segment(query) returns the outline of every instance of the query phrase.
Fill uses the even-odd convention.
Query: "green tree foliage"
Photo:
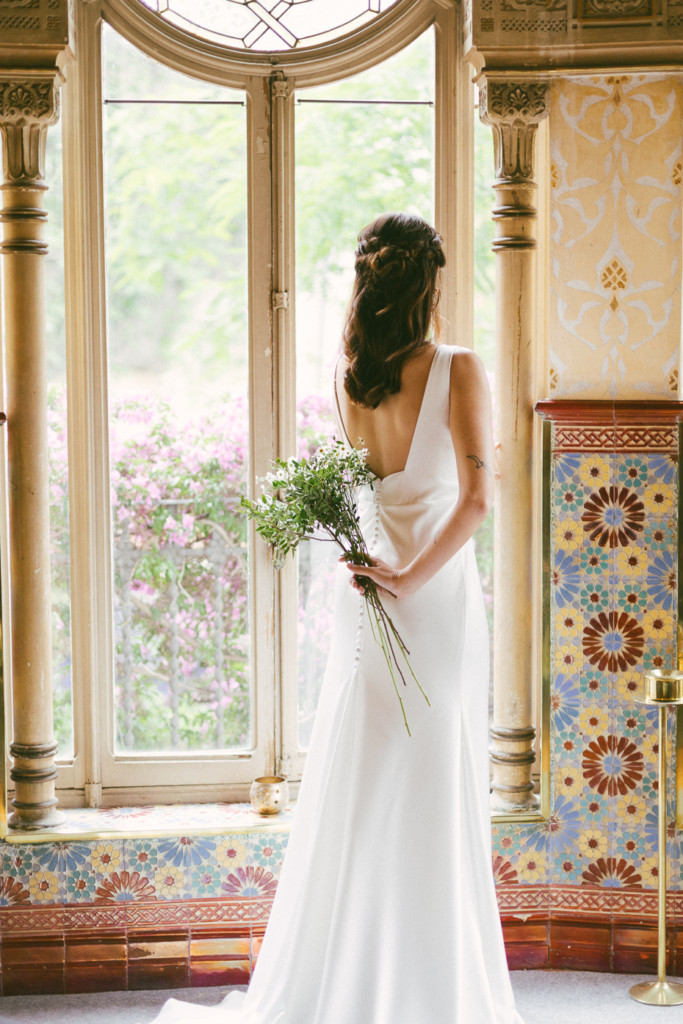
[[[382,212],[404,208],[431,220],[433,208],[433,147],[434,115],[433,102],[433,40],[429,32],[396,56],[359,75],[339,83],[298,92],[296,114],[297,259],[301,265],[300,284],[309,291],[321,276],[343,273],[348,277],[350,260],[360,228]],[[383,99],[388,105],[377,105]]]
[[[232,90],[196,90],[192,83],[139,56],[129,56],[132,48],[108,32],[105,122],[105,165],[107,185],[107,253],[109,304],[110,363],[117,368],[145,368],[179,360],[196,374],[199,366],[213,373],[246,364],[246,105],[242,94]]]

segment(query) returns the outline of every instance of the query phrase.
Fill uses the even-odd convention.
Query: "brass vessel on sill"
[[[289,787],[286,779],[281,776],[267,776],[254,779],[250,791],[250,799],[252,807],[257,813],[263,816],[275,815],[285,810],[289,801]]]

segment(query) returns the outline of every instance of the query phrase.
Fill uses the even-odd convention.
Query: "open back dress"
[[[216,1008],[191,1007],[171,999],[162,1012],[162,1024],[426,1024],[523,1024],[514,1005],[492,875],[487,754],[488,677],[488,633],[472,539],[416,594],[401,600],[384,597],[385,606],[410,651],[410,662],[429,699],[429,707],[411,677],[402,692],[412,736],[408,736],[384,655],[373,634],[365,599],[350,586],[348,570],[340,564],[336,581],[334,634],[287,852],[262,949],[248,993],[233,992]],[[405,468],[360,490],[358,504],[362,531],[371,552],[393,566],[405,565],[431,540],[458,500],[458,474],[448,419],[452,347],[440,346],[435,352]]]

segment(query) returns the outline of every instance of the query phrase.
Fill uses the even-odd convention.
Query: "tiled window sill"
[[[289,832],[293,810],[291,805],[282,813],[268,817],[259,815],[247,803],[214,803],[210,804],[183,804],[110,808],[69,808],[64,810],[65,820],[61,825],[52,827],[48,830],[22,831],[10,830],[4,841],[10,843],[41,843],[55,841],[95,839],[109,837],[145,837],[191,835],[240,834],[271,832]]]

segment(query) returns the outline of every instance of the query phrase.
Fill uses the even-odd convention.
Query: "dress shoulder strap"
[[[341,358],[341,353],[335,363],[333,379],[333,385],[335,404],[335,417],[343,440],[345,440],[349,447],[353,447],[344,424],[339,400],[337,384],[337,379],[339,362]]]
[[[447,409],[449,404],[450,386],[451,358],[454,351],[453,347],[444,345],[438,345],[433,358],[434,364],[431,369],[423,399],[423,407],[426,414],[424,420],[433,423],[442,419],[444,403]]]

